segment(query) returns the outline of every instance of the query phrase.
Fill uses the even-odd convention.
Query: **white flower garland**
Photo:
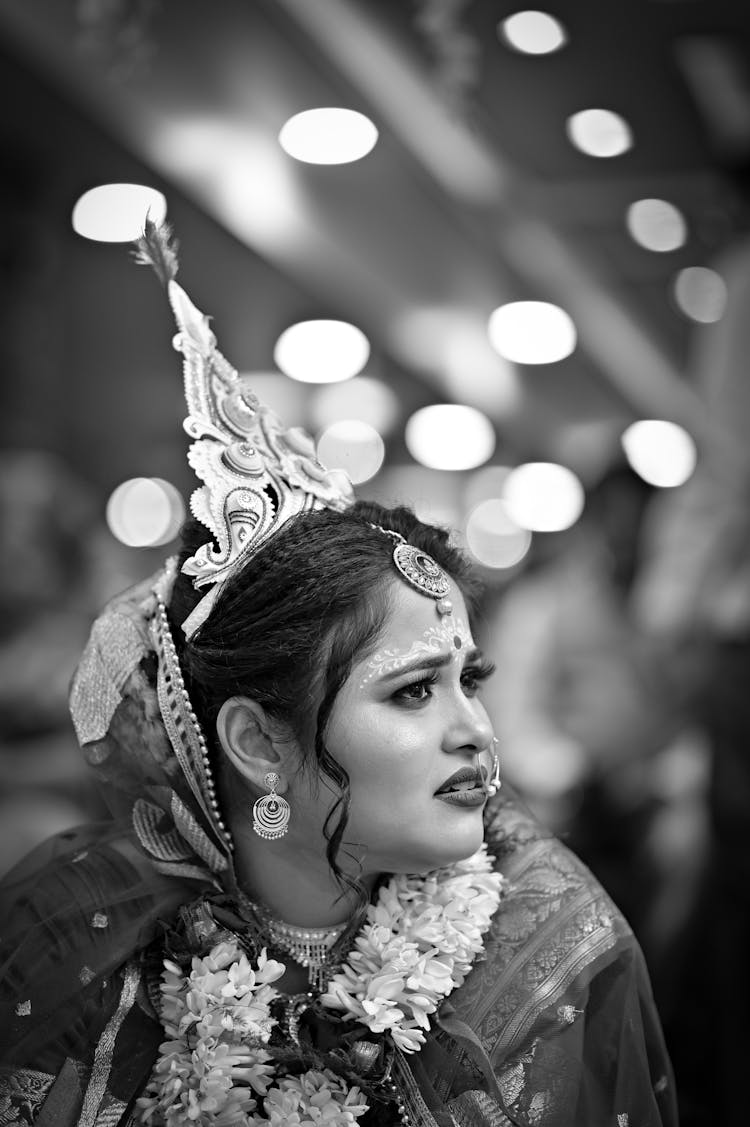
[[[189,1122],[197,1127],[279,1127],[290,1123],[298,1127],[353,1127],[368,1108],[359,1091],[328,1069],[278,1076],[268,1045],[275,1023],[270,1006],[280,993],[273,985],[285,972],[284,964],[267,958],[264,948],[253,967],[237,939],[216,944],[206,956],[193,958],[189,976],[171,960],[165,959],[161,986],[163,1023],[167,1037],[143,1096],[138,1100],[141,1124],[158,1127]],[[429,1016],[464,980],[476,956],[483,951],[483,937],[498,906],[505,883],[483,845],[472,857],[423,876],[395,875],[382,887],[343,967],[331,979],[319,1002],[348,1021],[358,1021],[408,1054],[420,1050],[429,1026]],[[255,1096],[263,1097],[262,1113]]]

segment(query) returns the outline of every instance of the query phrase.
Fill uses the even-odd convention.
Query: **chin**
[[[481,816],[475,819],[471,819],[472,825],[462,828],[460,832],[454,830],[449,833],[445,831],[422,848],[416,847],[412,842],[410,847],[405,845],[404,849],[396,863],[390,866],[387,871],[406,873],[422,873],[448,866],[471,856],[480,848],[485,833]]]
[[[432,862],[431,868],[439,868],[456,863],[473,855],[480,847],[483,841],[483,833],[481,829],[474,835],[471,841],[446,842],[444,847]]]

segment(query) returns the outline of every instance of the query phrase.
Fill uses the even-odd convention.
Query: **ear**
[[[218,737],[224,752],[236,770],[257,790],[262,792],[268,789],[263,779],[270,770],[276,772],[280,780],[276,789],[281,794],[287,790],[289,772],[286,765],[294,743],[276,722],[271,721],[257,702],[247,697],[231,697],[223,703],[217,716],[216,727]]]

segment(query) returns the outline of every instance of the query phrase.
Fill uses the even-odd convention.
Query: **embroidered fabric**
[[[491,1124],[537,1127],[599,1127],[623,1115],[645,1127],[672,1127],[676,1123],[672,1077],[640,953],[626,924],[582,865],[559,843],[541,830],[505,786],[488,810],[487,839],[499,867],[511,883],[486,939],[486,956],[437,1013],[425,1049],[408,1059],[400,1057],[393,1076],[413,1127],[487,1127]],[[120,826],[120,831],[90,830],[49,844],[20,870],[2,900],[3,919],[12,921],[0,948],[0,1057],[7,1068],[0,1106],[8,1122],[29,1123],[42,1113],[49,1082],[71,1058],[90,1070],[102,1035],[121,1004],[126,964],[135,957],[144,979],[114,1041],[107,1096],[99,1107],[127,1108],[146,1082],[163,1034],[149,997],[148,978],[158,977],[165,925],[177,918],[181,906],[203,895],[226,905],[223,920],[233,928],[243,926],[228,894],[220,898],[208,880],[203,886],[156,873]],[[35,1107],[23,1112],[25,1074],[43,1075]],[[29,1002],[28,1011],[16,1012],[19,1001]],[[128,1111],[111,1122],[126,1125]]]
[[[0,1124],[4,1127],[21,1127],[34,1121],[55,1080],[55,1075],[28,1069],[13,1071],[3,1069],[0,1073]]]
[[[77,1115],[82,1091],[88,1079],[88,1071],[81,1063],[67,1059],[57,1075],[29,1070],[8,1071],[0,1070],[0,1127],[27,1127],[32,1123],[40,1127],[62,1127],[75,1121],[70,1117]],[[115,1127],[123,1121],[127,1106],[104,1089],[94,1117],[91,1121],[94,1127]]]
[[[82,750],[113,813],[127,822],[127,835],[135,836],[145,854],[164,875],[210,882],[219,887],[217,874],[225,872],[231,884],[230,850],[221,820],[210,806],[211,791],[207,784],[203,749],[177,697],[177,690],[168,674],[170,662],[157,659],[157,650],[172,641],[162,635],[167,628],[163,604],[168,600],[176,565],[172,559],[158,573],[113,599],[96,621],[71,686],[71,713]]]

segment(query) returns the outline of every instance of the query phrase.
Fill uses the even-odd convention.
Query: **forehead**
[[[454,629],[460,622],[460,632],[463,639],[469,634],[468,615],[463,595],[454,581],[450,580],[450,590],[447,596],[453,607],[452,614],[443,616],[438,614],[436,600],[421,593],[402,580],[395,576],[389,581],[386,591],[386,604],[388,608],[383,627],[378,639],[377,648],[386,648],[401,651],[408,650],[416,640],[424,638],[426,634],[435,634],[438,627],[440,636],[445,635],[447,648],[451,648]]]

